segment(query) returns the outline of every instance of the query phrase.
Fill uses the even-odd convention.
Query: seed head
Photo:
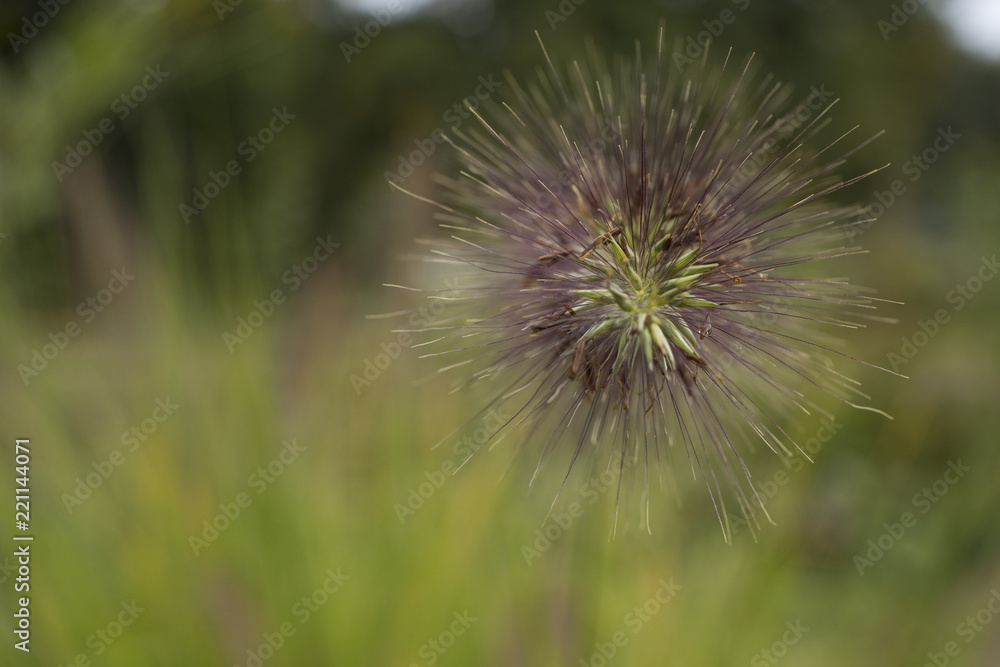
[[[845,246],[844,226],[863,222],[856,207],[836,206],[827,196],[850,183],[833,174],[846,156],[827,158],[850,132],[813,151],[805,147],[827,126],[830,104],[812,97],[790,108],[788,89],[767,76],[754,85],[750,59],[734,76],[728,74],[729,57],[718,75],[703,69],[687,80],[664,63],[661,32],[655,59],[648,65],[619,58],[612,67],[595,54],[563,73],[552,63],[524,88],[508,75],[507,102],[473,111],[481,126],[450,138],[464,165],[460,177],[444,180],[443,226],[454,232],[450,244],[434,251],[438,260],[470,268],[460,295],[450,297],[467,308],[468,320],[434,328],[439,343],[452,343],[444,354],[468,352],[466,361],[445,367],[466,373],[462,386],[487,379],[498,384],[497,401],[511,407],[507,431],[523,431],[522,444],[539,447],[539,466],[565,441],[570,470],[583,454],[619,472],[641,470],[647,527],[649,472],[673,474],[679,449],[695,476],[705,480],[727,539],[730,533],[726,497],[734,499],[752,527],[762,506],[741,455],[760,439],[781,456],[805,455],[783,427],[792,411],[826,414],[806,393],[821,391],[857,408],[858,384],[835,371],[832,327],[859,328],[877,300],[841,278],[817,277],[802,266],[860,252]]]

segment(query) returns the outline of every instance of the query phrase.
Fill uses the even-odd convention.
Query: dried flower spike
[[[468,308],[469,320],[433,329],[438,341],[452,342],[447,354],[471,351],[467,359],[445,369],[474,369],[463,385],[485,379],[501,383],[497,401],[511,406],[508,430],[524,429],[524,444],[539,444],[539,467],[555,451],[565,451],[571,469],[584,453],[618,471],[641,471],[648,528],[649,471],[672,473],[679,448],[695,476],[705,480],[727,540],[731,531],[725,497],[733,497],[752,527],[762,506],[741,455],[758,437],[781,456],[804,455],[782,426],[793,410],[826,414],[804,392],[817,389],[857,408],[858,384],[833,370],[831,327],[859,328],[877,300],[842,279],[809,277],[801,265],[860,252],[843,244],[845,220],[858,220],[858,208],[832,206],[819,200],[849,184],[832,174],[845,158],[825,158],[850,132],[814,152],[804,146],[829,123],[826,108],[811,98],[789,110],[787,89],[769,79],[751,87],[750,62],[728,83],[727,72],[685,80],[664,64],[661,30],[656,57],[650,68],[621,59],[613,70],[596,55],[562,75],[547,57],[549,68],[525,89],[508,76],[509,102],[477,116],[483,129],[456,133],[452,142],[465,164],[460,179],[445,179],[448,201],[438,205],[454,242],[434,252],[439,260],[471,268],[457,301]]]

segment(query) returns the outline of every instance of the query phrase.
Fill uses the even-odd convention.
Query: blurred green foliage
[[[4,664],[70,665],[82,654],[96,665],[249,665],[288,627],[269,665],[591,664],[635,664],[700,665],[771,664],[763,655],[799,620],[809,631],[780,649],[794,665],[917,665],[952,641],[961,649],[955,664],[998,664],[1000,620],[967,638],[958,625],[984,607],[1000,581],[998,410],[1000,281],[987,282],[959,308],[948,296],[1000,248],[997,199],[1000,153],[998,66],[962,53],[927,8],[884,41],[876,26],[890,4],[834,1],[472,2],[397,14],[348,63],[344,47],[373,16],[319,0],[70,0],[25,43],[12,39],[43,3],[13,0],[0,7],[4,43],[0,63],[0,420],[4,427],[0,496],[11,499],[14,437],[32,438],[32,653],[12,650],[13,575],[0,569]],[[710,56],[758,54],[763,68],[803,93],[823,84],[838,97],[833,128],[886,134],[847,161],[845,175],[891,165],[841,196],[868,204],[902,178],[907,189],[859,239],[872,254],[841,261],[838,270],[894,301],[880,310],[899,323],[873,326],[846,339],[851,355],[884,366],[942,308],[949,318],[900,369],[908,381],[858,366],[865,391],[896,420],[833,406],[840,429],[809,464],[781,478],[779,461],[764,450],[750,458],[758,480],[783,480],[766,506],[775,523],[726,545],[700,482],[687,483],[679,510],[668,492],[654,491],[653,535],[639,530],[632,490],[624,488],[618,535],[609,541],[616,494],[585,499],[586,470],[569,485],[554,511],[585,510],[530,562],[562,471],[553,469],[529,489],[531,457],[520,458],[502,481],[516,443],[485,450],[402,520],[397,505],[459,457],[442,438],[475,415],[486,394],[447,394],[439,384],[412,384],[435,369],[407,347],[360,393],[348,379],[398,338],[389,322],[363,316],[423,305],[413,294],[385,289],[381,283],[436,285],[445,279],[410,260],[425,251],[416,239],[438,235],[429,208],[388,189],[384,177],[476,87],[479,76],[529,76],[543,61],[533,30],[561,62],[580,55],[587,36],[608,53],[652,49],[660,20],[682,46],[728,9],[735,12]],[[904,166],[949,126],[962,136],[914,181]],[[454,168],[453,156],[441,148],[407,180],[407,189],[434,197],[433,173]],[[959,460],[971,469],[924,514],[914,498]],[[907,511],[917,522],[860,576],[858,560]],[[241,147],[267,127],[277,108],[295,116],[249,159]],[[180,209],[208,193],[234,159],[239,169],[197,215]],[[144,610],[111,643],[101,639],[132,600]],[[36,375],[23,375],[35,352],[66,342]],[[98,145],[68,171],[55,167],[90,138]],[[121,293],[101,292],[122,266],[136,278]],[[816,416],[786,426],[802,441],[818,435]],[[663,580],[682,586],[668,604],[650,604]],[[341,244],[310,273],[318,238]],[[161,423],[148,420],[167,396],[180,407]],[[269,316],[251,316],[276,289],[284,297]],[[252,328],[245,342],[227,345],[240,317]],[[279,464],[284,440],[304,448],[294,461]],[[336,592],[320,594],[331,573],[348,576]],[[133,427],[145,438],[131,451]],[[59,338],[71,321],[80,334]],[[464,611],[476,621],[452,625]]]

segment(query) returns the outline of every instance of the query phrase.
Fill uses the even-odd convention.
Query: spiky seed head
[[[570,441],[570,468],[586,450],[619,471],[641,462],[648,527],[649,470],[673,471],[679,441],[692,472],[705,480],[727,539],[729,534],[726,496],[733,497],[752,526],[762,505],[741,457],[757,438],[784,457],[799,449],[784,427],[791,409],[826,414],[805,391],[822,391],[856,407],[857,385],[832,369],[833,341],[821,327],[858,327],[875,300],[843,279],[806,276],[800,266],[859,252],[844,247],[843,226],[856,217],[857,208],[834,205],[827,196],[850,183],[832,175],[843,160],[826,158],[847,134],[816,151],[805,148],[826,125],[829,106],[816,111],[813,99],[789,108],[787,87],[751,75],[750,59],[734,76],[702,72],[684,79],[663,61],[662,30],[655,58],[648,67],[621,58],[613,69],[595,54],[563,73],[552,63],[525,87],[509,76],[506,102],[475,113],[480,127],[455,131],[452,142],[464,162],[460,177],[444,180],[448,200],[438,205],[453,242],[435,252],[438,260],[470,268],[460,301],[468,307],[468,320],[445,329],[453,347],[439,354],[472,350],[471,361],[480,364],[461,384],[488,379],[499,383],[498,401],[514,404],[508,429],[525,429],[525,442],[538,445],[539,467],[561,441]]]

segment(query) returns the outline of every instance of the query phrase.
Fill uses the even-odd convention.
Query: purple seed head
[[[453,236],[435,257],[470,269],[456,302],[466,309],[460,323],[434,328],[435,345],[450,344],[442,354],[470,352],[464,362],[445,367],[464,374],[463,385],[482,380],[497,382],[497,401],[510,408],[508,429],[523,429],[523,444],[538,447],[539,467],[562,442],[571,466],[585,453],[619,471],[640,471],[648,525],[648,477],[685,465],[706,482],[727,539],[729,534],[728,496],[753,526],[763,506],[740,454],[761,441],[784,458],[803,453],[783,427],[793,413],[829,415],[808,397],[821,391],[857,408],[863,395],[855,382],[835,371],[833,327],[859,328],[878,300],[839,277],[818,277],[803,265],[861,252],[845,245],[845,226],[859,223],[859,209],[837,205],[828,195],[862,177],[845,181],[833,174],[847,156],[830,157],[850,133],[808,149],[828,123],[829,106],[811,97],[789,106],[787,87],[751,75],[750,60],[734,74],[699,72],[690,80],[676,73],[662,53],[662,32],[655,57],[648,65],[622,58],[610,66],[595,55],[563,72],[552,64],[526,87],[508,77],[507,101],[473,111],[479,127],[455,132],[450,141],[462,158],[462,174],[446,181],[441,217]]]

